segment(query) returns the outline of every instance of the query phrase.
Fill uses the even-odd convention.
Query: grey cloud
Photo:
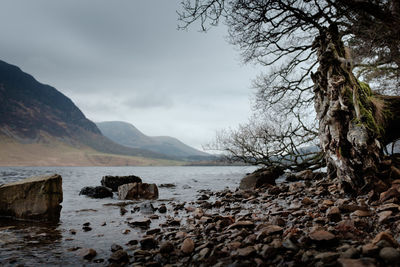
[[[248,97],[251,80],[260,71],[250,66],[241,66],[237,51],[224,40],[227,31],[222,27],[216,28],[205,34],[199,33],[195,27],[187,31],[177,31],[177,16],[175,12],[179,7],[179,0],[172,1],[158,0],[71,0],[65,1],[43,0],[3,0],[0,12],[0,59],[19,66],[42,82],[52,85],[72,99],[90,119],[97,121],[108,120],[124,120],[132,123],[149,135],[171,135],[197,147],[213,138],[216,128],[232,127],[246,120],[250,112]]]

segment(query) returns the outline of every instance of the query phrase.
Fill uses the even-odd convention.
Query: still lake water
[[[163,203],[168,205],[175,202],[190,202],[196,200],[200,190],[218,191],[228,187],[233,190],[238,186],[241,178],[247,173],[254,171],[255,167],[232,166],[226,167],[177,167],[172,167],[0,167],[0,184],[11,182],[32,176],[51,174],[56,173],[62,175],[64,200],[62,204],[60,223],[56,225],[50,225],[38,223],[17,222],[0,219],[0,266],[16,266],[20,264],[27,266],[33,266],[54,265],[58,266],[91,265],[91,263],[84,262],[72,248],[94,248],[98,253],[96,259],[101,258],[106,260],[99,265],[108,265],[107,259],[110,254],[110,248],[113,242],[123,246],[131,240],[138,239],[143,234],[143,230],[130,228],[125,221],[145,217],[149,214],[131,211],[133,207],[149,202],[156,207]],[[159,200],[143,201],[125,207],[129,212],[121,216],[120,207],[113,205],[107,205],[121,202],[116,197],[103,199],[92,199],[79,195],[80,189],[85,186],[99,186],[101,178],[106,175],[136,175],[142,178],[143,182],[159,184],[168,183],[176,184],[174,188],[159,188]],[[175,216],[169,212],[158,220],[152,220],[151,228],[158,228],[159,224],[165,221],[167,216]],[[90,222],[93,231],[83,232],[82,227],[85,222]],[[77,235],[71,234],[70,229],[76,229]],[[126,230],[131,230],[128,234]]]

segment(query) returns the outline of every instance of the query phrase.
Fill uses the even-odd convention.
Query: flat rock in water
[[[90,260],[94,258],[97,254],[96,250],[89,248],[83,248],[85,249],[80,249],[78,252],[79,255],[83,258],[87,260]]]
[[[177,186],[174,184],[170,183],[166,183],[164,184],[160,184],[159,187],[162,188],[174,188]]]
[[[58,173],[53,175],[33,177],[0,186],[0,216],[10,217],[20,219],[47,221],[59,221],[61,207],[60,203],[63,201],[62,178]]]
[[[122,250],[118,250],[113,253],[112,254],[109,259],[108,261],[112,263],[117,263],[121,264],[124,263],[128,263],[129,261],[129,257],[126,251]]]
[[[137,220],[129,222],[128,223],[129,226],[134,227],[149,227],[151,222],[151,220],[149,219],[140,219],[142,220]]]
[[[158,191],[156,184],[138,183],[127,183],[129,184],[125,184],[118,187],[118,198],[121,200],[125,200],[146,199],[157,199],[159,194]]]

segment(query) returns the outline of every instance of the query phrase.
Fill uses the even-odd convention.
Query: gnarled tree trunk
[[[400,101],[399,97],[391,97],[374,94],[367,84],[358,81],[352,72],[352,63],[338,33],[337,27],[333,25],[320,34],[313,44],[317,52],[319,64],[318,71],[311,76],[314,82],[315,106],[319,123],[319,136],[322,150],[325,154],[330,178],[337,178],[345,191],[358,193],[362,191],[367,192],[372,189],[376,191],[384,190],[387,177],[383,176],[385,166],[382,162],[384,158],[383,146],[399,137],[399,120],[400,116],[399,105]]]

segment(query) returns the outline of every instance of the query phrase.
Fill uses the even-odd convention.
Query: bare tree
[[[372,91],[367,84],[360,82],[353,73],[353,69],[366,79],[371,72],[367,69],[385,68],[384,78],[396,80],[399,72],[399,34],[392,36],[397,31],[392,29],[394,25],[399,25],[398,1],[352,0],[321,1],[303,0],[230,0],[188,0],[182,2],[183,10],[179,16],[184,28],[199,20],[203,30],[222,21],[228,26],[231,43],[240,47],[245,62],[254,62],[271,69],[268,75],[255,81],[258,88],[258,98],[263,100],[264,105],[280,105],[282,114],[298,114],[306,109],[314,102],[317,119],[319,123],[318,134],[330,177],[339,179],[345,190],[356,192],[373,188],[383,189],[387,173],[384,162],[383,146],[399,137],[400,131],[393,132],[399,126],[398,97],[383,96]],[[365,51],[359,50],[360,62],[355,64],[343,41],[356,48],[364,47],[363,40],[369,40],[371,34],[380,35],[383,26],[388,31],[384,34],[392,37],[385,42],[370,42]],[[368,32],[364,32],[365,25],[370,28]],[[379,77],[379,71],[375,71],[375,77]]]
[[[278,116],[274,117],[270,116],[262,115],[262,118],[254,116],[250,119],[248,123],[240,125],[235,129],[223,130],[217,133],[216,141],[208,147],[209,148],[227,152],[228,159],[235,161],[240,161],[255,165],[259,165],[269,167],[273,166],[294,171],[298,171],[306,169],[317,169],[323,167],[323,156],[317,145],[317,132],[308,130],[300,121],[285,120],[284,116]]]

